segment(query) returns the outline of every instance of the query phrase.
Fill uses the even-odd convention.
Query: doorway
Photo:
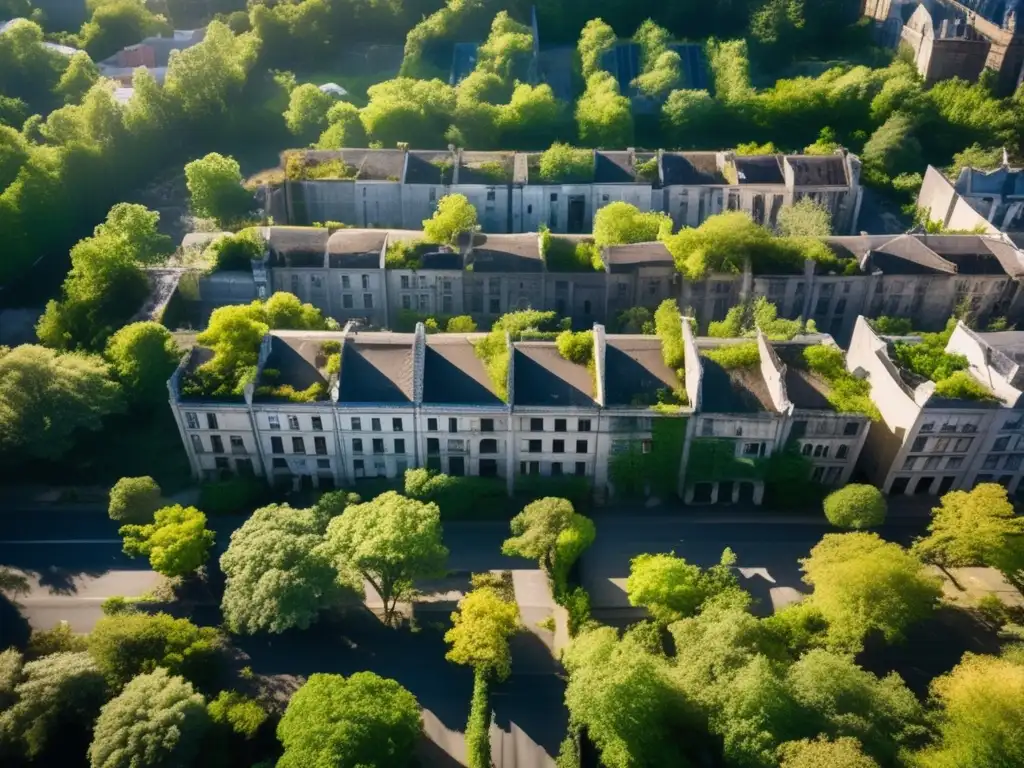
[[[720,504],[731,504],[733,500],[733,491],[734,485],[733,481],[720,481],[718,487],[718,491],[717,502]]]
[[[955,480],[955,476],[944,476],[941,481],[938,490],[938,495],[943,495],[951,490]]]
[[[909,478],[905,477],[899,477],[894,480],[890,488],[889,495],[895,496],[899,495],[903,495],[906,493],[909,482]]]
[[[585,200],[583,195],[570,195],[568,198],[568,211],[567,232],[573,234],[579,234],[584,232],[585,226]]]
[[[923,495],[931,493],[931,489],[935,477],[920,477],[914,491],[914,495]]]
[[[465,459],[461,456],[452,456],[448,458],[449,470],[449,476],[460,477],[465,475]]]
[[[746,504],[754,504],[754,495],[755,487],[753,482],[741,482],[739,485],[739,502]]]

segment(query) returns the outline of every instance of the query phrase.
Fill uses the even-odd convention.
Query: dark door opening
[[[741,482],[739,485],[739,502],[753,504],[754,502],[754,484],[751,482]]]
[[[909,478],[904,477],[901,477],[894,479],[890,489],[889,495],[893,496],[905,494],[909,483]]]
[[[583,195],[570,195],[568,199],[568,214],[567,229],[568,233],[579,234],[584,232],[585,222],[585,201]]]
[[[309,491],[313,489],[313,479],[311,475],[300,475],[300,490]]]
[[[734,485],[733,481],[721,481],[719,484],[717,501],[721,504],[730,504],[733,500],[733,493]]]
[[[461,456],[452,456],[448,458],[449,470],[449,475],[454,476],[465,476],[465,459]]]
[[[955,476],[944,476],[941,481],[938,490],[939,495],[942,495],[950,491],[955,481]]]
[[[482,477],[497,477],[497,461],[494,459],[481,459],[479,465],[479,475]]]
[[[710,503],[712,495],[713,485],[712,483],[704,482],[696,483],[693,488],[693,503]]]
[[[929,494],[935,477],[920,477],[914,491],[914,495],[920,495]]]

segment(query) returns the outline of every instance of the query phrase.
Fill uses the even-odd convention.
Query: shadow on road
[[[22,615],[19,605],[0,592],[0,650],[10,647],[25,648],[31,633],[31,629],[28,620]]]

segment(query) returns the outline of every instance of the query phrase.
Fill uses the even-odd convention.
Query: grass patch
[[[742,342],[744,343],[731,344],[703,351],[702,356],[716,363],[724,369],[729,370],[758,366],[760,362],[760,354],[757,342]]]

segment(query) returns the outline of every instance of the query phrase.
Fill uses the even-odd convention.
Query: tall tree
[[[68,754],[68,746],[86,746],[90,727],[106,697],[106,686],[102,675],[87,652],[73,653],[55,653],[24,665],[13,691],[16,702],[0,715],[0,744],[10,744],[16,752],[31,760],[38,759],[41,764],[57,764],[73,757]]]
[[[291,698],[278,727],[278,736],[285,751],[278,763],[278,768],[305,768],[312,766],[403,768],[409,765],[422,731],[420,707],[414,696],[395,681],[382,678],[370,672],[359,672],[347,678],[330,674],[313,674]]]
[[[519,629],[518,607],[515,602],[505,599],[495,588],[488,586],[474,587],[460,602],[458,610],[450,615],[454,626],[445,633],[445,641],[451,646],[445,657],[451,662],[471,666],[479,674],[499,680],[505,680],[511,672],[511,656],[508,639]]]
[[[879,764],[862,752],[859,742],[855,738],[842,737],[832,741],[820,737],[814,740],[805,739],[783,743],[779,748],[780,768],[878,768]]]
[[[807,197],[797,201],[793,206],[786,206],[779,212],[778,221],[779,233],[784,236],[817,237],[826,237],[832,234],[831,227],[831,213],[821,204]]]
[[[322,610],[361,593],[359,580],[350,578],[347,569],[340,575],[323,546],[323,531],[329,516],[312,510],[293,509],[285,505],[273,505],[256,510],[232,535],[230,544],[219,562],[227,581],[221,606],[227,626],[235,633],[250,634],[262,631],[279,633],[291,628],[305,629],[316,620]]]
[[[588,21],[582,29],[577,48],[583,77],[587,80],[593,74],[602,69],[601,58],[614,47],[617,40],[614,30],[598,17]]]
[[[96,722],[89,754],[91,768],[134,768],[143,764],[149,768],[172,768],[191,764],[199,754],[204,736],[209,727],[209,719],[203,697],[186,681],[169,673],[166,669],[158,668],[153,672],[135,677],[118,696],[104,706]]]
[[[169,577],[179,577],[193,574],[206,563],[210,548],[214,542],[214,533],[206,528],[206,515],[196,508],[173,505],[156,511],[153,522],[141,525],[130,524],[121,527],[119,531],[124,540],[124,552],[132,556],[148,556],[151,565],[155,571]]]
[[[80,353],[58,354],[51,350],[33,345],[24,345],[11,349],[0,348],[0,451],[43,459],[57,459],[72,447],[75,430],[95,431],[101,428],[103,416],[123,410],[122,397],[118,386],[108,378],[108,369],[100,358]]]
[[[572,503],[566,499],[551,497],[546,497],[529,504],[511,520],[510,527],[513,535],[502,544],[502,551],[504,555],[516,556],[538,561],[542,569],[549,575],[553,573],[556,545],[559,535],[571,525],[575,513]]]
[[[634,130],[632,109],[629,99],[620,93],[618,82],[609,72],[599,71],[591,75],[587,81],[586,89],[577,102],[575,114],[580,141],[583,145],[601,148],[614,148],[626,146],[632,142]]]
[[[96,5],[90,20],[84,24],[79,36],[82,46],[94,60],[99,61],[112,55],[124,47],[138,43],[145,37],[170,30],[166,20],[150,12],[141,0],[108,0]]]
[[[1024,764],[1024,737],[1021,724],[1024,720],[1024,664],[1007,657],[1002,658],[968,653],[951,672],[934,680],[931,687],[932,696],[939,707],[938,718],[939,739],[937,744],[917,755],[915,763],[925,768],[959,768],[966,765],[975,768],[1002,768]]]
[[[167,382],[178,364],[181,354],[170,333],[165,327],[155,322],[145,321],[130,324],[119,329],[108,341],[105,354],[115,378],[120,382],[131,403],[148,408],[165,407],[168,396]]]
[[[324,130],[328,123],[327,115],[336,101],[332,95],[323,91],[315,84],[305,83],[294,88],[290,94],[288,108],[284,113],[285,124],[293,135],[308,142]]]
[[[423,221],[424,236],[427,241],[434,243],[454,245],[459,235],[465,233],[473,232],[477,226],[477,214],[475,208],[464,195],[458,194],[445,195],[440,199],[432,218]]]
[[[917,540],[913,546],[913,551],[925,560],[947,567],[968,566],[989,566],[1011,575],[1024,568],[1024,518],[1018,517],[1004,487],[993,483],[978,484],[972,491],[953,491],[942,496],[939,507],[933,508],[928,536]]]
[[[672,219],[666,214],[658,212],[642,212],[635,206],[622,200],[601,207],[594,215],[594,242],[599,246],[652,242],[672,233]]]
[[[224,156],[217,153],[210,153],[202,158],[192,161],[185,166],[186,181],[192,210],[199,216],[213,218],[222,226],[234,223],[245,217],[254,207],[253,196],[242,185],[242,177],[239,164],[231,156]]]
[[[695,614],[707,600],[717,598],[716,602],[723,602],[725,593],[729,593],[729,602],[742,608],[750,600],[729,570],[736,560],[730,549],[723,551],[721,563],[705,572],[673,554],[642,554],[632,558],[626,589],[630,605],[645,607],[657,621],[666,625]]]
[[[85,52],[79,51],[70,58],[68,64],[55,89],[67,104],[79,103],[99,78],[99,72],[97,67]]]
[[[436,504],[427,504],[407,498],[395,492],[387,492],[368,502],[351,506],[328,524],[325,547],[335,558],[339,570],[352,568],[370,583],[382,600],[385,622],[390,623],[395,615],[397,601],[412,596],[415,579],[436,577],[444,573],[448,552],[441,540],[440,512]]]
[[[810,557],[801,560],[804,580],[816,590],[810,599],[829,622],[828,640],[836,647],[857,651],[870,631],[877,630],[889,641],[898,640],[909,625],[930,615],[941,595],[940,580],[928,574],[920,561],[897,544],[884,541],[874,533],[827,534],[811,551]]]
[[[886,513],[886,501],[880,490],[874,486],[861,484],[850,484],[830,494],[824,499],[823,506],[825,515],[829,522],[838,527],[857,529],[879,526],[884,522]]]

